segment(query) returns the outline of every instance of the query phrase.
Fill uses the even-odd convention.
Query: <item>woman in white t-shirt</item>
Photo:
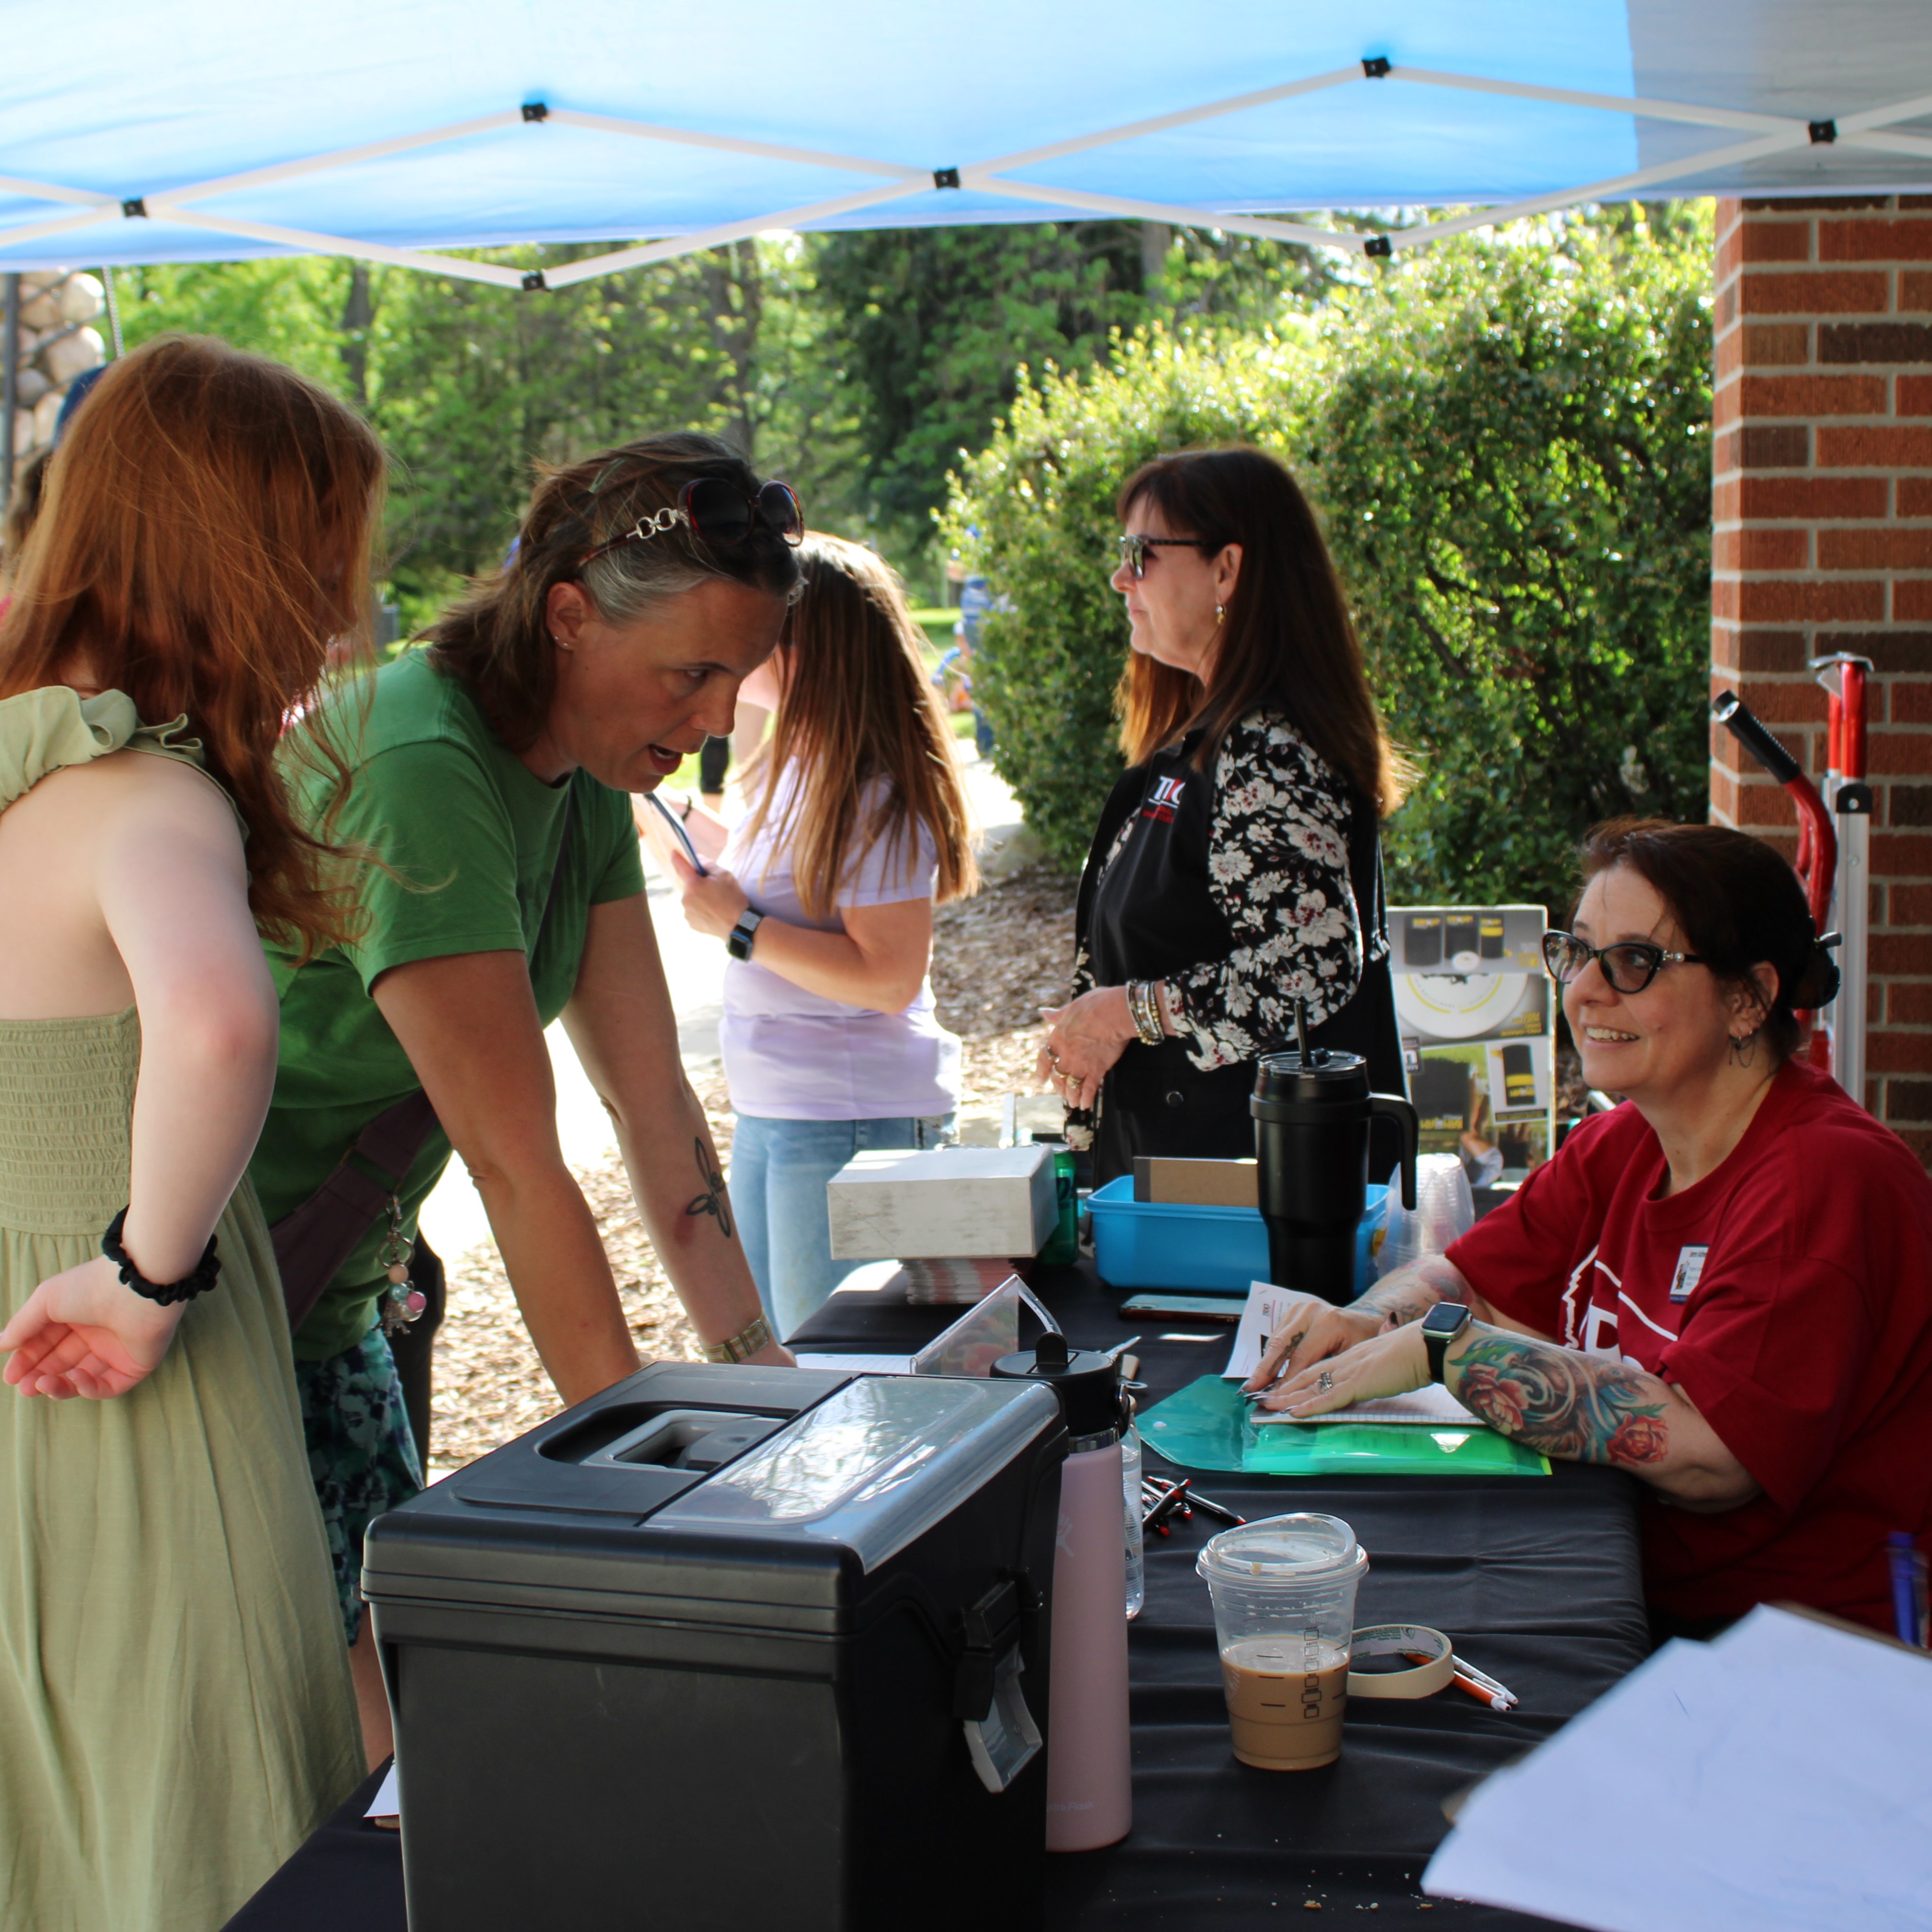
[[[729,1196],[745,1251],[776,1331],[788,1336],[824,1301],[851,1265],[832,1259],[824,1184],[860,1149],[935,1147],[950,1137],[958,1093],[959,1041],[938,1023],[928,979],[934,907],[976,888],[969,818],[946,719],[923,670],[920,637],[895,574],[867,549],[834,537],[809,533],[798,554],[806,580],[776,655],[742,683],[740,698],[775,711],[773,734],[742,771],[749,814],[734,832],[700,807],[687,807],[686,830],[709,869],[703,877],[672,854],[688,922],[729,946],[720,1044],[736,1116]]]

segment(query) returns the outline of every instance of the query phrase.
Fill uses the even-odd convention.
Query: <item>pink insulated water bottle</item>
[[[1122,1395],[1115,1360],[1097,1352],[1070,1352],[1064,1336],[1048,1333],[1032,1352],[1004,1358],[992,1369],[994,1376],[1050,1381],[1060,1396],[1072,1444],[1062,1474],[1051,1628],[1051,1688],[1048,1702],[1046,1844],[1048,1851],[1078,1852],[1112,1845],[1132,1828],[1124,1549],[1122,1533]]]

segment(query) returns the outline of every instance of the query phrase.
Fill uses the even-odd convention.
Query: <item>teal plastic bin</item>
[[[1088,1196],[1098,1274],[1112,1287],[1124,1289],[1204,1290],[1246,1295],[1252,1282],[1269,1279],[1267,1231],[1258,1210],[1136,1202],[1131,1174],[1118,1178]],[[1387,1189],[1372,1184],[1358,1234],[1355,1292],[1359,1295],[1372,1281],[1372,1245],[1387,1216]]]

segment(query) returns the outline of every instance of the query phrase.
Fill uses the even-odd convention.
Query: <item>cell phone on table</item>
[[[663,824],[671,833],[686,860],[700,877],[708,876],[707,868],[700,857],[685,826],[677,815],[674,814],[655,792],[644,794],[648,804],[655,808]]]

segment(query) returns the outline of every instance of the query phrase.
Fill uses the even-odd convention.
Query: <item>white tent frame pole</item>
[[[980,186],[988,175],[1052,160],[1292,98],[1366,80],[1359,62],[1350,67],[1022,152],[963,167],[960,170],[962,186]]]
[[[1414,228],[1384,231],[1396,249],[1406,249],[1480,228],[1503,226],[1512,221],[1580,203],[1604,200],[1693,173],[1707,166],[1746,160],[1809,145],[1808,133],[1801,127],[1795,134],[1778,134],[1713,152],[1708,152],[1598,182]]]
[[[344,256],[512,289],[524,286],[524,272],[508,266],[322,235],[274,225],[206,215],[185,208],[169,208],[166,218],[172,222],[210,231],[274,243],[302,254]]]
[[[613,273],[741,240],[774,228],[796,227],[808,220],[821,220],[927,190],[931,176],[922,170],[917,178],[772,214],[759,215],[684,236],[675,237],[604,255],[545,268],[544,285],[554,290]]]
[[[890,186],[764,214],[570,263],[545,272],[544,286],[560,286],[785,227],[796,227],[922,191],[934,175],[922,168],[532,105],[117,202],[96,193],[0,176],[0,191],[82,206],[84,213],[0,230],[0,248],[105,222],[130,212],[305,252],[344,256],[504,286],[528,286],[524,272],[499,265],[190,211],[188,205],[219,194],[288,181],[525,122],[543,122],[890,178]],[[1418,228],[1388,231],[1390,246],[1405,248],[1781,152],[1811,142],[1810,124],[1736,111],[1393,66],[1372,78],[1560,104],[1642,118],[1766,131],[1761,139]],[[1368,238],[1253,216],[1095,194],[1005,178],[1006,171],[1371,78],[1360,66],[1341,69],[958,168],[958,185],[1002,196],[1362,252]],[[1919,155],[1932,155],[1932,138],[1883,131],[1892,123],[1932,111],[1932,95],[1848,114],[1833,124],[1838,143]]]
[[[1634,117],[1769,134],[1793,129],[1804,134],[1807,124],[1791,117],[1656,100],[1638,97],[1627,98],[1396,65],[1392,65],[1387,80],[1444,88],[1508,96],[1630,115]]]
[[[118,203],[106,203],[82,214],[51,219],[5,231],[5,242],[9,244],[108,223],[121,218],[122,211]]]
[[[16,194],[25,198],[38,199],[76,204],[88,208],[119,211],[119,201],[97,192],[80,190],[21,178],[0,176],[0,192]]]
[[[1367,236],[1278,221],[1258,216],[1212,214],[1187,206],[1162,204],[998,178],[982,178],[970,184],[980,192],[1124,217],[1246,234],[1358,254],[1364,252]]]
[[[571,127],[625,136],[778,160],[842,172],[857,172],[929,183],[930,169],[674,128],[572,110],[548,110],[543,118],[548,124]]]
[[[151,211],[164,207],[172,211],[183,204],[225,193],[292,180],[517,124],[523,118],[520,110],[490,115],[428,130],[270,166],[182,188],[157,191],[142,198]]]

